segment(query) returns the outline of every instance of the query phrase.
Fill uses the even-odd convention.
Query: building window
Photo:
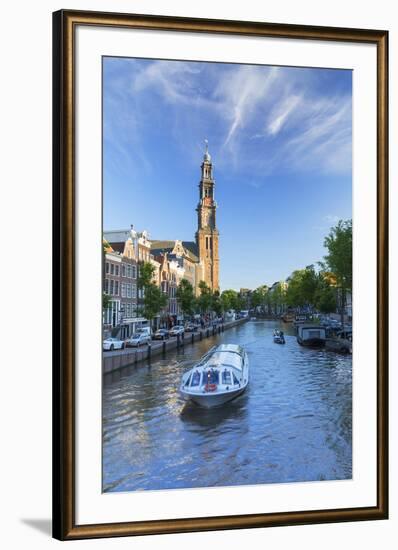
[[[109,294],[112,295],[114,294],[114,281],[111,279],[109,282]]]
[[[111,264],[110,265],[110,274],[113,275],[114,275],[115,267],[113,263]]]
[[[115,265],[115,276],[119,276],[119,266],[117,265]]]
[[[126,277],[126,267],[123,263],[122,265],[122,276],[125,277]]]
[[[126,318],[130,318],[131,316],[131,304],[129,303],[127,303],[123,306],[125,306],[125,316]]]
[[[132,274],[132,278],[136,279],[137,277],[137,270],[135,265],[133,265],[131,266]]]
[[[126,283],[123,283],[122,281],[121,286],[121,297],[124,298],[126,297]]]
[[[130,298],[131,298],[131,284],[129,283],[125,286],[127,286],[127,297]]]
[[[132,298],[136,298],[137,290],[136,284],[132,283],[131,285],[132,293]]]
[[[110,265],[109,262],[106,262],[105,266],[105,270],[106,274],[108,274],[110,269]]]
[[[105,279],[104,284],[104,292],[107,294],[109,294],[109,280],[107,279]]]
[[[117,281],[114,282],[115,288],[114,286],[115,290],[115,295],[118,296],[119,294],[119,282]]]

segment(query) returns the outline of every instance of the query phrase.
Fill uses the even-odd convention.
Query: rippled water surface
[[[352,357],[298,346],[293,331],[285,326],[286,346],[274,344],[272,338],[275,321],[251,321],[170,355],[165,359],[155,359],[151,365],[142,364],[113,373],[104,378],[103,399],[103,491],[117,491],[201,487],[325,480],[350,479],[352,473],[351,418]],[[221,408],[207,410],[185,401],[179,396],[178,389],[182,374],[213,345],[221,342],[238,343],[244,346],[249,355],[251,380],[245,394]]]

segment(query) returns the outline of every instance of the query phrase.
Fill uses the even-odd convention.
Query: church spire
[[[209,140],[205,139],[205,147],[204,161],[207,162],[211,162],[211,157],[208,151],[208,141]]]
[[[197,207],[198,219],[198,229],[196,233],[196,240],[198,248],[199,258],[203,266],[203,279],[213,291],[219,289],[219,279],[218,268],[219,264],[218,251],[218,239],[219,235],[216,224],[216,213],[217,205],[214,194],[215,182],[213,176],[213,168],[210,154],[208,148],[208,140],[205,138],[205,151],[201,168],[201,179],[199,185],[199,202]]]

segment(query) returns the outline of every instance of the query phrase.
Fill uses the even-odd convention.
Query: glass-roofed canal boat
[[[183,396],[190,399],[200,406],[208,408],[222,405],[243,393],[247,386],[249,381],[249,363],[247,353],[241,346],[233,344],[222,344],[213,348],[207,352],[195,366],[184,374],[181,382],[180,391]]]

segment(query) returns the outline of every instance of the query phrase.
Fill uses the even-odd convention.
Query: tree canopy
[[[191,283],[186,279],[182,279],[179,284],[176,295],[179,304],[182,311],[184,315],[192,315],[195,309],[196,301],[193,287]]]
[[[156,316],[167,304],[168,299],[167,294],[163,293],[161,289],[153,282],[153,276],[156,268],[149,262],[145,262],[140,265],[139,270],[138,284],[139,288],[143,290],[143,300],[140,306],[140,310],[143,316],[149,320],[152,321]]]
[[[340,220],[336,226],[331,228],[329,235],[324,239],[324,245],[328,252],[326,256],[324,256],[325,264],[330,271],[336,276],[337,285],[344,290],[352,290],[352,220]]]
[[[200,291],[200,295],[197,299],[199,309],[202,314],[206,313],[210,310],[212,302],[212,292],[210,288],[205,281],[200,281],[198,286]]]

